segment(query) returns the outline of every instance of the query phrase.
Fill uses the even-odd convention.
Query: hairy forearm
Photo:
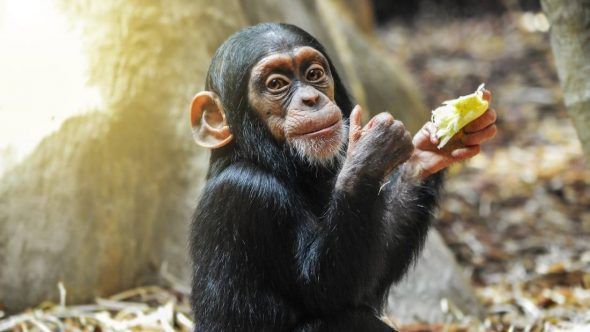
[[[317,295],[333,291],[337,288],[348,289],[348,292],[333,292],[344,297],[334,296],[331,300],[333,306],[352,301],[355,295],[362,294],[368,274],[373,276],[372,270],[376,265],[381,256],[380,236],[383,230],[381,222],[374,216],[372,207],[375,200],[379,199],[379,181],[368,179],[348,179],[347,185],[356,184],[350,187],[335,187],[328,207],[324,214],[316,221],[318,227],[310,228],[309,223],[305,230],[299,233],[299,248],[303,248],[304,255],[298,257],[303,276],[306,281],[306,288],[310,293],[308,298],[312,299]],[[346,274],[346,278],[341,277]]]
[[[407,268],[419,253],[425,241],[437,204],[443,180],[443,172],[438,172],[423,179],[415,173],[413,169],[404,165],[391,177],[384,194],[384,205],[376,209],[382,208],[382,219],[386,229],[387,238],[386,245],[386,254],[391,281],[397,281],[405,272]]]

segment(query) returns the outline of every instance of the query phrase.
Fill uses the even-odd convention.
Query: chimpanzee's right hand
[[[351,189],[350,185],[360,179],[366,178],[382,180],[396,167],[410,158],[413,152],[412,136],[401,121],[395,120],[390,113],[381,113],[373,117],[363,128],[361,122],[361,107],[357,105],[350,114],[349,140],[347,156],[337,183],[341,185],[346,189]]]

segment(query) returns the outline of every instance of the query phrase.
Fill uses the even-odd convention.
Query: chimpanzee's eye
[[[290,82],[286,79],[282,77],[278,77],[274,76],[276,77],[270,77],[267,82],[266,85],[267,89],[271,91],[272,92],[279,92],[289,85]]]
[[[323,69],[321,67],[317,66],[318,67],[313,67],[309,70],[308,71],[306,75],[306,79],[311,82],[315,82],[320,80],[324,77],[325,73]]]

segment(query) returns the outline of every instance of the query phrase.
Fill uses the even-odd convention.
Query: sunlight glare
[[[101,100],[97,88],[87,86],[88,63],[83,49],[81,29],[72,27],[67,18],[57,7],[53,1],[41,0],[0,0],[0,169],[0,175],[9,165],[17,162],[34,149],[41,139],[57,129],[67,117],[101,106]],[[8,158],[13,160],[2,160]]]

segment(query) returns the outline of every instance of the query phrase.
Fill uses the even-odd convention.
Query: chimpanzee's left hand
[[[426,123],[422,129],[414,136],[413,143],[415,148],[412,156],[409,161],[417,176],[424,178],[441,170],[456,162],[470,158],[476,155],[480,152],[480,145],[484,142],[489,140],[495,136],[497,129],[495,124],[497,115],[493,109],[490,108],[478,118],[467,125],[462,130],[462,135],[458,134],[442,149],[438,149],[439,140],[436,136],[436,126],[431,122]],[[483,98],[491,102],[491,92],[485,89]]]

